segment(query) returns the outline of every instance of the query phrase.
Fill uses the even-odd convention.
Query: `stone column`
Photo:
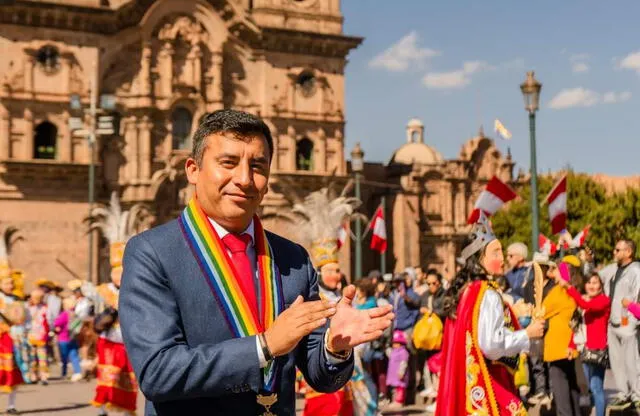
[[[172,56],[174,52],[173,47],[170,42],[165,42],[161,48],[159,55],[159,60],[161,83],[161,93],[163,97],[170,97],[172,93],[173,77],[173,67]]]
[[[33,93],[33,74],[35,59],[33,56],[27,56],[25,63],[24,76],[24,86],[25,92],[29,93]]]
[[[23,120],[24,126],[22,144],[22,156],[21,154],[23,160],[28,160],[32,159],[34,154],[33,150],[34,142],[34,135],[33,114],[28,108],[24,110]]]
[[[59,130],[59,136],[60,140],[56,143],[57,159],[65,162],[71,162],[71,132],[69,128],[69,120],[70,116],[69,112],[65,110],[62,116],[62,124]]]
[[[466,198],[465,185],[462,181],[457,184],[456,200],[455,211],[456,209],[455,222],[456,227],[462,227],[466,225]]]
[[[151,46],[149,42],[144,42],[142,50],[141,59],[141,63],[139,83],[139,91],[141,96],[146,97],[151,96],[151,61],[152,53]]]
[[[193,44],[189,53],[189,58],[192,64],[192,82],[195,89],[199,92],[202,88],[202,57],[203,55],[199,45],[195,44],[194,46]]]
[[[10,155],[11,142],[10,127],[10,114],[6,107],[0,103],[0,160],[4,160],[9,159]]]
[[[317,150],[315,153],[317,157],[314,162],[314,169],[316,173],[324,174],[327,170],[327,163],[326,165],[327,157],[327,138],[324,129],[320,128],[317,134],[317,138],[316,142]]]
[[[133,179],[137,178],[138,170],[136,157],[138,148],[137,143],[136,116],[132,116],[125,120],[124,137],[125,144],[124,153],[126,160],[124,167],[123,177],[130,182]]]
[[[209,78],[206,93],[207,102],[212,103],[221,103],[223,100],[223,84],[222,80],[223,68],[223,55],[221,51],[216,51],[212,53],[209,72]]]
[[[287,163],[285,163],[285,168],[291,171],[296,171],[296,146],[297,144],[295,127],[289,126],[287,130],[287,137],[288,135],[287,146],[288,150],[287,157]]]
[[[151,131],[153,124],[147,115],[144,115],[138,124],[139,162],[138,161],[139,169],[139,175],[141,179],[150,179],[151,163],[151,142],[152,140]]]
[[[337,173],[342,174],[346,174],[346,164],[344,156],[344,144],[343,135],[341,130],[336,130],[334,135],[336,142],[335,148],[336,150],[335,157],[336,159]]]

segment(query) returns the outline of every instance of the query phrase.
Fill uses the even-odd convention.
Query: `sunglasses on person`
[[[427,282],[427,285],[430,286],[436,286],[440,283],[438,282]]]

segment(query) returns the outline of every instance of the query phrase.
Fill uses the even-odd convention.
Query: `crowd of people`
[[[635,260],[636,247],[633,241],[621,238],[614,250],[614,262],[607,266],[597,265],[590,248],[562,246],[556,253],[537,252],[529,259],[529,248],[521,241],[507,246],[504,273],[497,273],[494,282],[496,290],[511,310],[523,330],[536,320],[536,306],[543,314],[537,316],[545,324],[542,338],[531,337],[528,348],[524,348],[513,368],[513,382],[527,407],[538,405],[555,410],[558,415],[579,416],[581,408],[594,407],[596,416],[603,416],[607,408],[621,410],[632,407],[640,410],[638,378],[639,348],[636,329],[640,315],[640,305],[637,301],[640,288],[640,263]],[[435,269],[417,266],[408,268],[401,273],[381,275],[376,269],[357,281],[357,306],[363,308],[387,304],[393,305],[395,316],[394,324],[380,339],[367,345],[361,356],[363,368],[375,387],[378,397],[378,408],[396,408],[413,403],[416,396],[427,400],[426,412],[436,412],[438,399],[446,403],[447,398],[438,396],[439,375],[443,359],[441,350],[445,324],[450,317],[446,307],[454,278],[445,278]],[[606,368],[611,368],[618,393],[608,402],[603,388]],[[347,282],[343,279],[327,279],[321,271],[320,287],[334,287],[336,291]],[[535,263],[542,273],[541,305],[536,305]]]
[[[89,282],[76,279],[68,281],[65,286],[47,279],[39,279],[34,284],[35,288],[26,294],[16,286],[16,273],[8,267],[6,259],[0,257],[0,355],[3,364],[0,370],[0,391],[8,393],[7,414],[19,414],[16,405],[17,387],[23,384],[36,384],[47,386],[52,377],[76,383],[85,380],[96,379],[96,393],[91,403],[98,408],[99,415],[106,415],[108,410],[122,411],[126,414],[135,414],[137,387],[132,371],[121,371],[129,366],[120,332],[117,314],[121,264],[121,256],[117,256],[117,264],[112,262],[112,283],[95,286]],[[51,374],[53,364],[59,365],[60,374]]]

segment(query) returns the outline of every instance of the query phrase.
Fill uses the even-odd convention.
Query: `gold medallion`
[[[266,411],[261,416],[277,416],[269,410],[273,406],[277,401],[277,393],[273,393],[268,395],[257,394],[257,403],[264,407]]]

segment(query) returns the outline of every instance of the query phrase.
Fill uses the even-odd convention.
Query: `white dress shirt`
[[[240,235],[247,234],[251,237],[251,240],[247,246],[246,251],[253,274],[255,287],[258,287],[258,283],[257,256],[255,248],[255,231],[253,219],[249,225]],[[211,224],[221,240],[230,232],[228,231],[214,220],[208,217]],[[258,337],[255,336],[258,356],[261,368],[265,368],[268,363],[262,351],[261,345]],[[326,336],[325,338],[325,356],[330,364],[336,365],[345,361],[328,354],[326,347]],[[227,249],[227,254],[231,257],[231,251]]]
[[[512,357],[529,350],[530,342],[525,330],[513,331],[505,327],[504,310],[503,302],[499,293],[490,289],[485,291],[480,307],[478,323],[478,341],[480,348],[485,356],[491,360],[497,360],[503,357]]]

